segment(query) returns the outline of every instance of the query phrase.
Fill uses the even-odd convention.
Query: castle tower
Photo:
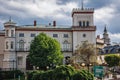
[[[13,69],[16,68],[16,60],[15,47],[15,27],[16,23],[12,22],[11,19],[11,17],[8,22],[4,23],[5,31],[5,51],[3,63],[3,67],[5,68],[9,68]]]
[[[94,9],[92,8],[84,8],[83,5],[83,1],[82,3],[81,6],[82,4],[81,8],[74,8],[72,11],[72,22],[73,36],[73,51],[76,50],[76,46],[81,44],[82,42],[87,41],[91,43],[96,44],[96,40],[95,36],[96,30],[96,26],[94,26],[94,16],[93,18],[94,13]]]
[[[106,26],[105,26],[103,35],[104,43],[104,44],[109,45],[110,45],[110,41],[109,34],[107,32]]]

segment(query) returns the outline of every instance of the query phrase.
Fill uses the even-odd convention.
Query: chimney
[[[36,22],[37,23],[35,19],[34,21],[34,26],[36,26]]]
[[[97,35],[97,39],[100,39],[100,35]]]
[[[55,28],[56,24],[56,21],[53,21],[53,25]]]

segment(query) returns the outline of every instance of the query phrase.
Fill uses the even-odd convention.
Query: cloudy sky
[[[76,8],[81,7],[81,0],[0,0],[0,28],[1,30],[4,29],[3,24],[4,22],[8,21],[10,16],[11,16],[13,21],[17,23],[17,25],[30,25],[34,23],[32,22],[36,19],[38,24],[45,24],[52,23],[53,20],[55,20],[57,21],[57,25],[60,25],[71,26],[72,24],[71,12],[73,8]],[[98,35],[99,33],[101,36],[101,38],[103,33],[104,27],[106,24],[111,40],[111,42],[115,42],[120,43],[120,8],[119,3],[120,5],[120,0],[84,0],[84,7],[87,8],[95,8],[94,19],[95,23],[93,23],[97,26],[97,30],[96,34]]]

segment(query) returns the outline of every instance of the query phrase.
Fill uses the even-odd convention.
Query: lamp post
[[[13,71],[14,69],[14,64],[15,60],[12,60],[13,64]]]
[[[14,70],[14,64],[15,60],[14,59],[12,60],[13,66],[13,72]],[[15,71],[14,73],[14,80],[15,80]]]

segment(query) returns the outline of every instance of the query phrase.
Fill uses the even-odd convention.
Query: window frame
[[[35,37],[37,35],[35,33],[31,33],[30,37]]]
[[[55,38],[58,38],[58,34],[53,34],[54,39]]]
[[[14,49],[14,43],[15,42],[11,41],[11,49]]]
[[[69,35],[68,34],[64,34],[63,37],[65,38],[69,38]]]
[[[24,33],[19,33],[19,37],[24,37]]]

